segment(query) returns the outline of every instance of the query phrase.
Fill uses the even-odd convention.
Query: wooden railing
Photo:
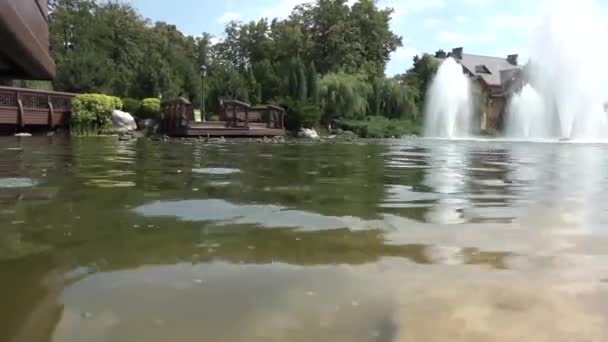
[[[22,128],[28,126],[47,126],[51,128],[55,128],[61,126],[67,126],[71,109],[71,101],[77,94],[8,87],[0,87],[0,125],[14,125]]]
[[[188,127],[189,123],[194,120],[193,110],[193,106],[189,101],[184,98],[176,98],[161,102],[161,110],[163,115],[161,128],[165,132],[170,132]]]
[[[267,128],[278,129],[283,129],[284,125],[285,109],[272,105],[260,105],[252,106],[247,103],[238,101],[231,100],[229,101],[224,101],[223,108],[222,118],[226,123],[227,127],[248,127],[252,124],[259,126],[262,124]]]
[[[239,128],[249,128],[251,105],[247,103],[235,100],[225,100],[222,104],[223,109],[222,118],[226,123],[226,127]]]
[[[192,128],[196,128],[244,130],[264,128],[273,129],[284,129],[284,122],[285,110],[280,107],[269,105],[263,105],[252,107],[247,103],[231,100],[223,102],[223,111],[219,121],[198,122],[194,123],[194,109],[193,104],[184,98],[175,98],[161,102],[161,110],[163,115],[161,123],[161,128],[165,133],[179,135]]]

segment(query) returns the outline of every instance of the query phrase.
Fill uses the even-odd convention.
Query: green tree
[[[370,75],[377,76],[383,76],[386,65],[390,59],[391,53],[395,51],[398,47],[402,46],[402,38],[393,33],[390,28],[390,22],[393,9],[379,9],[374,0],[361,0],[353,5],[350,19],[357,32],[360,36],[360,47],[362,51],[362,61],[359,62],[365,72]]]
[[[307,70],[307,76],[308,96],[311,103],[317,105],[319,104],[320,87],[319,83],[319,79],[314,62],[311,62]]]
[[[417,56],[413,56],[413,66],[404,74],[398,75],[394,78],[402,83],[414,88],[417,89],[420,98],[419,102],[423,103],[427,91],[440,65],[440,60],[429,54],[425,54],[421,57]]]
[[[217,114],[220,110],[220,98],[229,98],[258,103],[279,103],[285,105],[295,117],[296,126],[309,126],[322,115],[323,120],[362,118],[380,115],[389,118],[416,118],[425,91],[439,63],[430,56],[417,57],[412,68],[405,74],[389,80],[383,74],[392,52],[402,45],[401,38],[390,30],[392,9],[379,7],[374,0],[358,0],[351,7],[348,0],[319,0],[296,6],[287,19],[265,18],[243,23],[234,21],[226,24],[221,41],[215,42],[208,32],[196,37],[183,34],[174,25],[146,20],[127,1],[53,0],[48,2],[51,51],[57,63],[57,77],[53,84],[54,89],[78,92],[97,92],[134,99],[185,96],[198,107],[202,100],[201,65],[206,66],[205,99],[206,109]]]
[[[267,102],[281,95],[284,90],[284,85],[282,79],[276,69],[274,64],[269,59],[265,59],[253,65],[253,72],[256,79],[259,82],[261,94],[261,102]]]
[[[402,84],[394,80],[382,78],[376,78],[372,83],[372,88],[369,94],[368,107],[371,115],[378,115],[393,119],[406,119],[416,120],[418,116],[418,110],[417,103],[419,95],[417,89],[406,84]]]
[[[366,116],[368,109],[368,97],[371,91],[371,88],[365,76],[357,74],[347,74],[342,72],[329,74],[323,77],[321,81],[320,95],[321,103],[324,113],[324,120],[327,122],[338,119],[345,118],[360,118]]]

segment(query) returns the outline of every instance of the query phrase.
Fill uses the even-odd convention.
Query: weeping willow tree
[[[310,102],[315,105],[318,105],[320,100],[320,83],[319,76],[316,69],[314,62],[312,62],[308,68],[307,73],[307,85],[308,89],[307,93],[309,97]]]
[[[414,88],[406,84],[403,84],[391,79],[376,78],[372,83],[371,91],[369,95],[369,110],[371,115],[383,116],[392,119],[409,119],[416,122],[418,116],[418,108],[417,103],[419,99],[419,92]]]
[[[364,117],[368,111],[368,98],[373,89],[367,81],[365,76],[356,74],[346,74],[341,72],[328,74],[322,78],[320,85],[320,100],[323,111],[323,120],[327,122],[336,119],[346,118],[344,119],[360,118]]]

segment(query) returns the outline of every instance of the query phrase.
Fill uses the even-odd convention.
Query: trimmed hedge
[[[96,135],[112,130],[112,112],[117,109],[122,109],[122,103],[120,99],[116,97],[99,94],[82,94],[72,99],[72,112],[70,124],[70,131],[76,135]]]
[[[141,119],[159,119],[161,115],[161,101],[156,98],[146,98],[141,102],[141,106],[137,116]]]
[[[125,98],[122,100],[123,106],[123,110],[135,116],[139,113],[140,110],[142,105],[142,101],[136,99],[130,98]]]

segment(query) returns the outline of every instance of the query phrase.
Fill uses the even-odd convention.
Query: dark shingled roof
[[[520,69],[522,67],[510,64],[506,58],[485,56],[470,54],[462,54],[462,58],[456,60],[460,63],[467,69],[467,71],[476,76],[481,78],[488,86],[501,86],[503,82],[501,78],[501,71],[516,69]],[[490,73],[483,73],[475,72],[479,70],[478,66],[484,66]]]

